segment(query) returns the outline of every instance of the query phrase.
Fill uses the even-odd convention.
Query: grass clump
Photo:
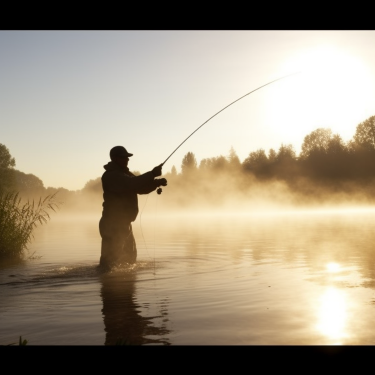
[[[22,258],[27,247],[33,238],[33,230],[39,225],[45,224],[50,218],[49,212],[57,209],[59,205],[56,199],[56,193],[45,197],[44,199],[39,198],[39,201],[31,201],[23,202],[18,193],[0,190],[0,260]]]
[[[26,346],[28,342],[29,341],[25,339],[23,340],[22,341],[22,336],[19,337],[19,341],[18,345],[21,346]],[[5,345],[5,346],[13,346],[17,344],[18,343],[13,343],[9,344]],[[4,345],[0,345],[3,346],[4,346]]]

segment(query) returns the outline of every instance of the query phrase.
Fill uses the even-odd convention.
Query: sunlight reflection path
[[[347,311],[348,300],[347,295],[344,291],[332,286],[329,286],[322,295],[320,301],[320,306],[318,314],[318,320],[317,329],[325,336],[331,340],[333,345],[341,345],[343,339],[347,337],[346,329],[348,320]],[[331,262],[326,265],[326,269],[328,273],[336,274],[336,273],[340,272],[341,268],[339,264],[335,262]]]

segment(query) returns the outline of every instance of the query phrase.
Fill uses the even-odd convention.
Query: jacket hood
[[[129,172],[129,168],[125,168],[125,169],[122,168],[118,165],[112,161],[111,161],[102,167],[107,171],[111,171],[116,170],[124,172]]]

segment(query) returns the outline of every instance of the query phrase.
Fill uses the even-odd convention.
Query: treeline
[[[319,128],[305,136],[299,156],[291,145],[282,144],[278,150],[271,149],[267,152],[261,148],[252,152],[241,162],[232,147],[228,155],[203,159],[198,163],[193,152],[187,152],[182,161],[180,174],[173,165],[170,172],[164,174],[168,181],[168,186],[163,189],[171,205],[184,206],[192,205],[196,202],[212,205],[222,203],[234,197],[243,198],[258,196],[271,199],[278,195],[285,201],[286,194],[293,194],[293,203],[313,197],[318,201],[332,194],[340,194],[343,198],[350,196],[357,198],[361,195],[369,201],[374,201],[375,195],[374,180],[375,182],[375,115],[357,125],[353,138],[345,143],[339,134],[333,134],[330,129]],[[102,198],[102,190],[100,177],[87,182],[82,189],[74,192],[63,188],[46,188],[38,177],[15,170],[15,162],[4,145],[0,145],[0,184],[15,188],[22,195],[30,196],[51,194],[59,191],[59,198],[70,206],[82,206],[85,198],[101,207],[99,202]],[[265,186],[272,188],[266,194]]]
[[[61,207],[67,207],[69,208],[80,203],[82,194],[81,191],[71,191],[62,187],[57,188],[51,187],[45,187],[43,181],[38,177],[33,174],[27,174],[19,170],[15,169],[16,162],[14,157],[10,153],[9,149],[4,145],[0,143],[0,192],[6,194],[8,193],[17,194],[20,199],[24,202],[35,200],[37,202],[41,197],[43,198],[47,196],[55,196],[57,201],[61,204]]]
[[[333,134],[330,129],[319,128],[305,137],[300,155],[296,155],[291,145],[282,145],[277,153],[271,149],[267,156],[263,149],[250,153],[243,163],[244,170],[254,173],[259,178],[278,178],[289,180],[298,177],[305,177],[317,182],[326,181],[363,181],[375,178],[375,115],[357,126],[354,138],[345,144],[339,134]]]
[[[267,152],[261,149],[250,152],[247,158],[241,163],[232,147],[228,156],[221,156],[201,160],[199,165],[193,152],[187,153],[182,160],[181,173],[177,174],[175,167],[166,176],[170,184],[179,188],[185,195],[180,194],[175,190],[171,193],[174,200],[185,205],[198,200],[198,196],[205,199],[199,201],[199,205],[207,203],[211,205],[229,203],[235,198],[272,200],[290,204],[322,203],[326,202],[337,203],[345,201],[375,203],[375,115],[357,125],[355,134],[351,140],[344,142],[339,134],[333,134],[330,129],[319,128],[305,136],[299,156],[291,145],[282,144],[278,150],[271,149]]]
[[[195,174],[195,177],[200,177],[208,172],[228,172],[240,169],[243,174],[251,174],[260,180],[275,179],[275,178],[287,181],[291,181],[296,178],[305,177],[317,182],[326,181],[359,181],[370,180],[375,177],[375,115],[358,125],[353,139],[345,143],[339,134],[333,134],[330,129],[319,128],[312,132],[304,138],[300,155],[297,155],[292,145],[286,145],[282,144],[278,150],[270,149],[267,154],[263,148],[249,153],[248,157],[241,163],[232,148],[227,157],[221,156],[201,160],[199,166],[192,152],[187,153],[182,161],[181,170],[181,176]],[[173,169],[170,175],[177,175]]]

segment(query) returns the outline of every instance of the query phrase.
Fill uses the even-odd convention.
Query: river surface
[[[117,343],[151,345],[375,345],[374,317],[375,313],[375,209],[346,210],[265,213],[261,214],[209,214],[199,213],[164,215],[154,213],[138,217],[133,227],[138,248],[137,265],[120,267],[108,273],[100,273],[97,268],[100,255],[100,240],[97,215],[53,215],[50,222],[38,228],[33,241],[29,248],[32,258],[19,263],[0,266],[0,345],[18,342],[19,336],[28,340],[28,345],[112,345]]]

